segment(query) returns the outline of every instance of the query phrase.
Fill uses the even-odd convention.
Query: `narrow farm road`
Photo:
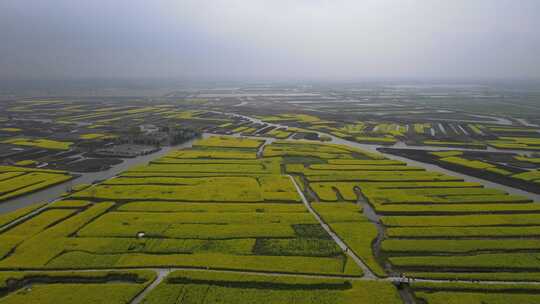
[[[312,207],[308,201],[298,185],[292,176],[288,175],[295,187],[303,202],[306,207],[310,212],[317,220],[323,228],[346,254],[353,259],[356,264],[361,268],[364,273],[364,277],[372,279],[378,278],[376,276],[364,263],[347,245],[337,234],[335,234],[329,226],[319,215]]]
[[[168,276],[171,271],[170,269],[155,269],[157,276],[153,282],[149,285],[138,295],[132,300],[130,304],[137,304],[142,303],[142,302],[148,293],[149,293],[154,289]]]

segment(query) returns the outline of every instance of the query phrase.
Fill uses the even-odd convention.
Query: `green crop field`
[[[171,274],[165,281],[149,294],[143,303],[147,304],[160,303],[170,303],[181,297],[183,303],[200,303],[200,299],[204,298],[206,303],[238,303],[239,299],[245,304],[266,303],[301,303],[306,304],[339,303],[364,303],[369,304],[374,303],[386,304],[401,303],[401,300],[395,289],[390,283],[382,282],[363,282],[334,279],[318,279],[296,278],[270,277],[239,274],[215,274],[177,271]]]
[[[236,137],[216,136],[211,137],[198,141],[193,145],[196,147],[207,147],[230,148],[248,148],[254,149],[258,148],[263,144],[264,140],[259,140]]]
[[[64,287],[80,289],[82,303],[106,301],[94,294],[101,288],[111,295],[110,303],[128,302],[152,280],[142,272],[126,270],[125,279],[115,279],[95,271],[113,269],[121,273],[127,268],[192,268],[197,271],[174,271],[146,296],[143,303],[166,303],[180,299],[182,303],[193,303],[203,298],[206,303],[238,303],[239,296],[246,303],[402,303],[401,297],[390,281],[353,280],[367,274],[382,278],[402,273],[415,277],[488,279],[486,272],[498,274],[500,279],[540,278],[539,246],[540,228],[540,207],[526,196],[513,195],[442,173],[429,171],[386,158],[379,154],[345,146],[307,141],[269,141],[220,136],[204,138],[188,149],[173,151],[144,165],[134,166],[112,178],[90,185],[75,188],[59,200],[0,216],[0,278],[3,273],[37,271],[58,271],[81,274],[81,270],[92,269],[99,278],[59,284],[41,281],[30,291],[17,290],[0,297],[0,302],[19,303],[25,299],[31,302],[38,298],[63,300]],[[72,178],[66,172],[11,166],[0,166],[0,195],[6,195],[38,185],[57,182],[55,178]],[[484,299],[484,295],[503,294],[504,290],[434,288],[412,286],[412,295],[418,300],[439,301],[437,294],[474,294],[471,299]],[[349,248],[345,252],[340,248],[339,239]],[[50,288],[51,296],[44,295],[45,288]],[[448,159],[459,155],[441,154]],[[535,294],[527,290],[522,297]]]
[[[416,298],[429,304],[437,304],[448,303],[452,304],[463,303],[467,304],[471,303],[520,303],[531,304],[540,302],[540,296],[538,286],[519,284],[520,283],[509,286],[502,284],[494,284],[490,285],[484,284],[462,283],[446,283],[442,284],[418,283],[414,283],[412,286]]]
[[[458,238],[481,237],[502,237],[536,237],[540,236],[540,226],[487,226],[483,227],[479,226],[451,227],[442,227],[426,226],[424,227],[390,227],[386,229],[386,235],[390,237],[403,238]]]
[[[431,254],[438,253],[462,253],[487,252],[511,250],[532,251],[540,249],[540,242],[533,239],[491,239],[461,240],[453,240],[450,242],[444,239],[430,239],[418,240],[396,239],[389,239],[382,242],[382,250],[391,253],[398,253],[403,252],[412,254],[417,253],[427,253]]]
[[[37,209],[41,208],[44,204],[34,204],[36,205],[27,206],[29,207],[19,209],[10,213],[8,213],[0,215],[0,227],[1,227],[11,222],[36,210]]]
[[[258,148],[262,141],[246,141],[226,138],[214,139],[208,137],[189,151],[205,151],[211,155],[216,152],[220,157],[201,158],[199,154],[192,158],[176,157],[179,153],[173,152],[144,166],[132,167],[128,172],[90,187],[82,187],[63,200],[52,203],[43,211],[0,234],[4,241],[1,249],[4,256],[0,261],[0,268],[41,268],[68,269],[134,267],[188,267],[238,270],[361,276],[362,271],[337,245],[322,228],[314,217],[300,201],[300,197],[290,177],[281,174],[282,159],[273,157],[244,160],[234,157],[226,158],[220,153],[226,149],[230,152]],[[347,222],[357,218],[347,213],[332,212],[327,214],[328,220]],[[335,146],[327,146],[328,152],[353,153]],[[227,142],[225,149],[219,146],[223,140]]]
[[[66,172],[62,171],[36,169],[11,166],[0,166],[0,201],[23,195],[49,187],[72,179],[73,177]]]
[[[11,139],[5,140],[1,142],[3,143],[24,146],[36,147],[41,148],[55,150],[68,150],[73,143],[71,142],[65,142],[53,140],[45,139],[40,139],[18,138]]]
[[[83,190],[70,196],[76,199],[119,200],[123,201],[130,200],[196,201],[237,202],[287,201],[299,201],[298,195],[289,178],[277,175],[268,175],[257,178],[251,177],[237,177],[229,176],[200,178],[154,177],[135,178],[127,177],[116,178],[106,182],[102,185]]]
[[[6,272],[0,273],[0,288],[3,294],[0,299],[1,303],[17,304],[28,303],[43,303],[47,304],[62,303],[80,303],[84,304],[103,303],[111,303],[116,304],[127,303],[134,299],[143,289],[151,283],[155,276],[151,271],[97,271],[93,272],[69,272],[65,273],[41,272],[32,273],[12,272]]]
[[[528,271],[530,270],[535,271],[540,271],[540,265],[539,254],[535,253],[483,253],[471,255],[463,256],[419,256],[393,257],[388,260],[397,267],[408,269],[422,269],[426,270],[449,269],[486,270],[493,271],[498,269],[501,271],[507,270]]]
[[[460,272],[457,271],[453,272],[405,272],[406,276],[411,278],[432,279],[459,280],[473,281],[472,280],[501,281],[514,281],[518,283],[521,282],[529,282],[540,281],[540,272],[533,272],[529,271],[525,272],[491,272],[493,271],[485,272]]]
[[[382,215],[444,215],[467,214],[494,214],[517,213],[540,213],[540,205],[535,203],[526,203],[518,204],[514,203],[504,204],[506,203],[490,204],[485,203],[477,204],[472,204],[469,203],[465,204],[386,204],[376,205],[376,211]]]
[[[503,214],[501,215],[465,215],[443,216],[399,216],[383,217],[382,221],[386,226],[413,227],[466,227],[499,226],[531,226],[540,225],[540,214]]]
[[[248,160],[257,158],[256,151],[224,150],[219,151],[203,150],[179,150],[177,151],[171,152],[168,156],[172,158],[181,159],[244,159]]]
[[[446,291],[435,292],[431,291],[427,292],[419,292],[415,293],[416,297],[424,301],[429,304],[466,304],[489,303],[510,303],[533,304],[540,302],[540,295],[536,294],[530,294],[530,291],[525,290],[521,293],[495,292],[486,293],[482,291],[474,292],[444,292]]]

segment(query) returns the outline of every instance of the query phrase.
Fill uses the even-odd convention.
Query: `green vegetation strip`
[[[43,303],[47,304],[66,303],[80,303],[84,304],[105,303],[119,304],[131,302],[144,288],[150,284],[155,277],[155,273],[148,271],[105,271],[97,272],[35,272],[31,273],[13,272],[0,272],[0,293],[5,293],[0,299],[1,303],[17,304],[21,303]]]
[[[396,289],[388,282],[356,281],[351,281],[335,279],[316,279],[260,276],[241,274],[225,274],[198,272],[174,272],[162,283],[147,296],[143,303],[149,304],[160,303],[170,303],[182,298],[182,303],[199,303],[202,298],[207,303],[238,303],[239,299],[245,304],[268,303],[344,304],[348,303],[387,304],[402,303]]]

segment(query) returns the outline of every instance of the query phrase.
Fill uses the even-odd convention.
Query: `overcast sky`
[[[540,0],[299,0],[93,0],[0,0],[0,78],[67,78],[112,77],[155,78],[168,77],[226,79],[295,79],[348,80],[383,78],[540,78]]]

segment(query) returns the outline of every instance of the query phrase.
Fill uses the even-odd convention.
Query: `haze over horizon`
[[[512,1],[508,0],[406,1],[381,0],[295,1],[234,1],[218,0],[214,1],[130,0],[106,1],[102,0],[86,1],[58,0],[52,1],[2,0],[0,7],[0,79],[160,78],[207,79],[268,79],[351,80],[375,78],[463,78],[540,79],[540,1],[530,0]]]

